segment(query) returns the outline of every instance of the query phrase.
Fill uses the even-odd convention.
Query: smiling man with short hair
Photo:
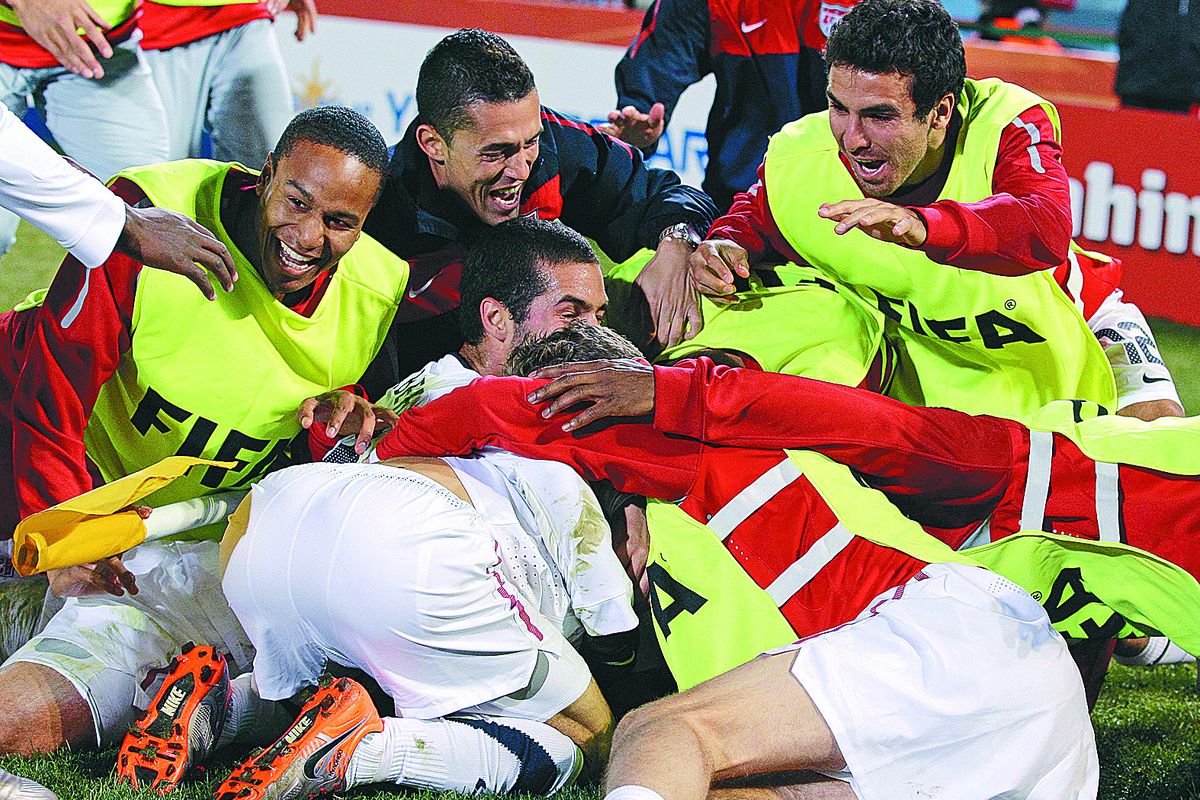
[[[386,187],[364,230],[413,264],[411,285],[384,350],[362,383],[374,397],[426,363],[457,349],[462,343],[453,313],[460,305],[458,282],[466,255],[486,228],[518,216],[556,219],[591,239],[615,262],[625,261],[644,248],[656,252],[636,281],[647,298],[660,342],[677,341],[702,323],[685,261],[717,213],[707,195],[683,184],[672,171],[647,167],[640,152],[583,122],[543,106],[530,69],[504,38],[470,28],[447,36],[430,50],[420,70],[416,94],[418,115],[393,151]]]
[[[361,232],[386,170],[386,144],[371,122],[348,108],[329,107],[307,110],[294,119],[259,174],[233,164],[191,159],[129,170],[118,175],[113,188],[126,202],[151,204],[185,214],[209,228],[228,247],[242,279],[210,304],[185,277],[148,269],[117,253],[100,270],[87,270],[71,257],[63,263],[42,305],[0,316],[0,333],[12,337],[11,360],[0,371],[14,389],[0,414],[12,431],[16,506],[23,518],[91,489],[90,461],[107,482],[179,454],[233,463],[199,468],[149,498],[153,506],[244,486],[293,460],[291,442],[300,429],[293,410],[304,397],[355,381],[379,347],[404,290],[408,265]],[[127,730],[146,670],[164,665],[186,641],[214,641],[239,664],[248,667],[249,645],[220,592],[215,541],[151,543],[94,564],[51,571],[50,587],[68,602],[59,614],[0,669],[0,752],[36,752],[67,745],[112,744]]]

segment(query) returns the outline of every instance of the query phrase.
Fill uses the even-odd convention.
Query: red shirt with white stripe
[[[583,439],[561,431],[559,421],[546,421],[524,398],[541,380],[482,378],[424,406],[405,411],[399,424],[378,446],[375,453],[382,459],[406,455],[464,454],[489,444],[523,456],[565,462],[590,479],[608,479],[622,490],[679,503],[682,510],[697,521],[720,527],[727,549],[754,581],[772,596],[798,636],[808,636],[853,619],[880,593],[908,581],[927,563],[848,533],[820,495],[780,449],[714,448],[694,440],[665,436],[646,424],[615,424]],[[783,487],[764,491],[756,481],[770,474]],[[743,510],[731,514],[734,499]]]
[[[656,367],[654,431],[644,424],[611,424],[585,436],[561,432],[562,416],[546,421],[524,397],[538,382],[509,378],[482,379],[403,416],[377,447],[378,456],[461,454],[489,444],[528,456],[565,461],[587,475],[608,478],[625,490],[667,499],[683,498],[682,509],[704,523],[738,493],[781,460],[781,448],[812,449],[848,466],[931,534],[957,549],[986,521],[993,541],[1023,529],[1044,530],[1085,539],[1124,542],[1163,557],[1200,578],[1200,477],[1173,475],[1135,466],[1097,463],[1063,435],[1035,432],[1013,421],[937,408],[916,408],[864,390],[794,376],[720,367],[704,358],[668,368]],[[816,490],[797,480],[772,501],[735,530],[747,552],[735,555],[745,566],[764,553],[772,571],[830,530],[815,509],[824,501],[800,496]],[[897,574],[888,554],[883,570],[889,579]],[[732,453],[743,448],[756,456],[744,460]]]

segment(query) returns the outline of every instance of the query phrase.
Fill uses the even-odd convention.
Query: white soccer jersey
[[[638,625],[632,606],[632,585],[611,547],[611,532],[593,492],[573,469],[557,462],[529,459],[489,447],[472,459],[445,459],[461,474],[467,474],[507,498],[520,528],[535,544],[541,563],[530,562],[515,568],[547,576],[543,581],[530,580],[531,599],[536,598],[548,617],[564,620],[564,632],[572,638],[577,631],[576,619],[591,636],[631,630]],[[481,377],[453,353],[429,364],[386,392],[378,404],[399,413],[425,404]],[[360,460],[354,453],[354,438],[342,439],[324,460],[335,462]],[[522,540],[512,538],[507,553],[533,552]],[[377,460],[371,447],[360,459],[370,463]]]

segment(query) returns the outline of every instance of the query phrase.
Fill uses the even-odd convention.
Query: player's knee
[[[0,669],[0,754],[29,755],[52,751],[64,745],[75,747],[95,744],[94,724],[88,704],[67,679],[48,667],[26,662],[15,662]]]

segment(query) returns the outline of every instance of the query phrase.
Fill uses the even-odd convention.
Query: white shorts
[[[138,714],[148,706],[152,672],[166,667],[186,642],[208,643],[228,654],[234,674],[249,669],[253,654],[250,644],[220,590],[217,542],[149,542],[128,552],[122,562],[137,577],[138,595],[119,597],[104,595],[68,599],[40,633],[19,649],[5,663],[24,662],[46,666],[65,677],[90,705],[101,748],[118,744]]]
[[[1024,590],[988,570],[961,565],[934,564],[902,586],[880,595],[852,622],[800,642],[792,672],[817,705],[847,761],[846,772],[833,775],[848,781],[860,800],[1021,797],[1030,800],[1089,800],[1097,795],[1098,760],[1081,679],[1060,635],[1053,629],[1043,609]]]
[[[284,699],[320,677],[328,661],[365,670],[395,700],[398,714],[406,717],[435,718],[464,709],[546,720],[581,696],[590,681],[590,671],[556,626],[505,579],[495,537],[486,518],[439,484],[415,472],[380,465],[319,463],[288,468],[267,477],[253,488],[248,530],[233,551],[224,578],[224,590],[256,648],[255,682],[264,699]]]

